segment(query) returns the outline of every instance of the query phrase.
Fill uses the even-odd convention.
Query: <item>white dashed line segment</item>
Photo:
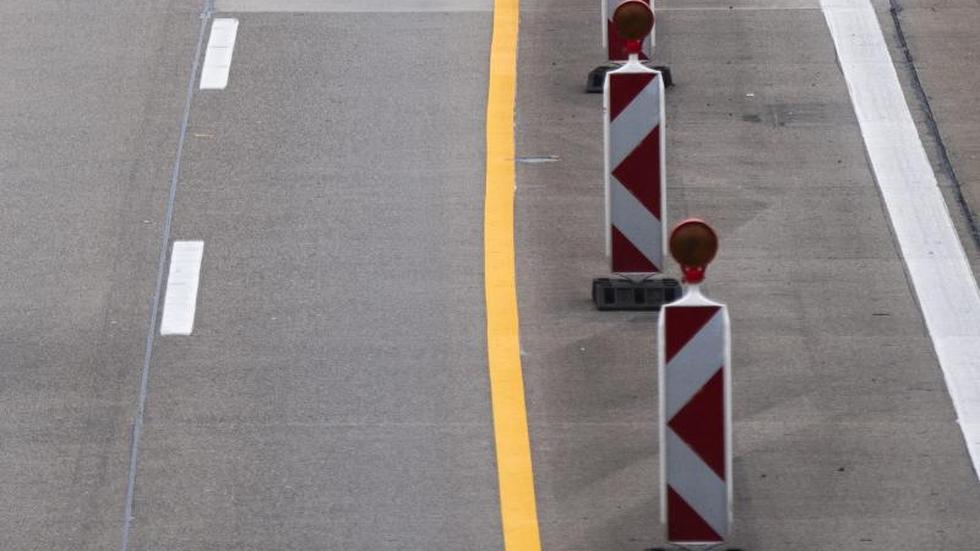
[[[211,32],[206,51],[200,79],[200,89],[225,89],[228,83],[231,63],[237,35],[238,20],[231,18],[218,18],[213,21]]]
[[[190,335],[193,330],[201,266],[203,257],[204,241],[175,241],[173,247],[160,328],[160,335]]]

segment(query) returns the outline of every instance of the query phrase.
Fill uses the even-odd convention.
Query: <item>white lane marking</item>
[[[870,160],[940,365],[942,369],[976,473],[980,477],[980,292],[906,103],[875,12],[868,0],[822,0],[821,5],[836,47],[839,60],[862,132]]]
[[[200,89],[225,89],[228,82],[231,63],[237,34],[238,20],[231,18],[217,18],[212,23],[211,32],[206,51],[200,79]]]
[[[161,335],[190,335],[193,329],[204,245],[203,241],[174,241],[160,328]]]
[[[397,12],[484,12],[492,11],[492,0],[216,0],[215,10],[219,12]]]

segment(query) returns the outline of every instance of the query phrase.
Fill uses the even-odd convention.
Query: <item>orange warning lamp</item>
[[[648,4],[640,0],[626,0],[617,7],[613,15],[613,21],[619,35],[625,39],[627,54],[639,54],[642,49],[642,41],[649,35],[653,28],[655,20],[653,12]]]
[[[681,266],[684,274],[684,282],[692,284],[698,284],[704,280],[706,267],[714,258],[718,249],[718,238],[716,233],[708,224],[701,220],[692,218],[681,222],[671,233],[669,244],[671,254]]]

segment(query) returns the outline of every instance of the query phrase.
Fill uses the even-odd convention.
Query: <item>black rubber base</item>
[[[589,73],[586,88],[586,93],[603,93],[604,87],[606,73],[619,67],[619,65],[613,64],[608,64],[597,67]]]
[[[664,83],[664,87],[672,87],[674,83],[673,84],[672,74],[671,70],[669,66],[661,65],[653,65],[652,68],[657,71],[661,73]]]
[[[638,311],[658,310],[664,305],[679,299],[682,294],[682,288],[678,280],[659,276],[658,277],[640,281],[616,278],[597,278],[593,280],[592,291],[592,298],[598,310],[605,311],[623,310]]]
[[[618,64],[609,63],[598,67],[594,69],[589,73],[586,87],[586,93],[602,93],[604,89],[605,77],[608,72],[622,66]],[[665,87],[669,87],[673,85],[672,74],[669,66],[655,65],[647,65],[655,70],[659,71],[662,75]]]

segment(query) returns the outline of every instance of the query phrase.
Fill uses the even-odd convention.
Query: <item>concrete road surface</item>
[[[926,128],[928,133],[940,139],[946,153],[935,155],[940,173],[953,181],[946,184],[954,190],[950,203],[955,211],[966,211],[964,228],[969,235],[965,238],[980,243],[980,231],[977,220],[980,204],[980,110],[975,99],[980,80],[976,68],[980,58],[980,41],[976,29],[980,22],[980,7],[974,2],[913,2],[894,0],[881,7],[890,9],[887,19],[882,15],[883,21],[896,27],[896,44],[899,50],[897,58],[920,80],[912,83],[913,98],[923,111],[928,110],[934,125]]]
[[[482,285],[483,107],[486,98],[490,13],[221,13],[214,17],[237,17],[239,28],[228,89],[195,92],[172,238],[205,241],[197,319],[193,336],[160,338],[155,347],[134,510],[131,549],[236,550],[501,548],[501,539],[487,373]]]
[[[309,549],[501,547],[486,362],[482,269],[483,130],[490,28],[486,2],[451,13],[243,13],[228,89],[194,93],[187,129],[180,126],[197,43],[202,7],[195,2],[75,7],[27,2],[2,6],[2,70],[4,225],[3,341],[8,360],[3,374],[2,549],[118,549],[127,530],[129,549]],[[154,338],[137,465],[130,463],[131,428],[140,406],[140,381],[160,244],[180,131],[186,130],[170,240],[195,239],[206,243],[193,336]],[[130,473],[136,481],[128,527],[123,518]]]
[[[101,550],[118,548],[127,477],[130,430],[149,321],[162,216],[173,162],[180,116],[196,38],[199,7],[187,1],[73,2],[6,0],[0,3],[0,210],[0,418],[0,550]]]
[[[0,4],[0,228],[0,352],[0,550],[75,550],[502,549],[503,543],[487,363],[483,268],[484,138],[491,28],[491,0],[218,0],[214,15],[197,0],[66,3],[8,0]],[[972,549],[980,534],[980,489],[879,195],[823,14],[814,0],[661,1],[657,60],[671,65],[677,85],[667,94],[671,223],[691,214],[708,218],[722,234],[721,253],[708,275],[708,294],[729,304],[734,323],[736,544],[748,549]],[[598,313],[588,300],[591,277],[607,275],[602,256],[601,98],[583,93],[586,73],[600,62],[598,1],[523,0],[517,105],[517,265],[522,351],[542,548],[549,550],[638,550],[663,542],[658,503],[654,314]],[[875,3],[919,128],[972,259],[970,218],[976,211],[970,70],[942,71],[949,49],[971,52],[973,6],[915,4],[899,16],[916,65],[908,64],[886,3]],[[193,333],[160,337],[158,323],[173,241],[204,241]],[[198,90],[199,65],[214,17],[240,22],[226,89]],[[134,457],[133,423],[142,428]]]
[[[980,86],[980,73],[975,69],[980,62],[980,41],[975,30],[980,24],[980,7],[971,2],[912,2],[900,0],[879,3],[882,23],[894,30],[894,58],[907,78],[907,96],[922,114],[920,134],[933,144],[931,155],[952,212],[959,225],[961,237],[972,260],[975,274],[980,274],[980,175],[980,108],[975,100],[975,92]]]
[[[979,536],[980,489],[882,206],[824,18],[816,2],[658,2],[657,61],[671,65],[677,85],[667,91],[668,203],[672,224],[694,214],[713,222],[721,235],[721,254],[708,273],[708,294],[730,305],[734,331],[735,543],[748,549],[970,549]],[[518,184],[518,265],[525,364],[543,546],[547,549],[636,549],[664,541],[659,523],[654,314],[594,312],[588,299],[590,279],[608,273],[603,259],[600,97],[583,94],[586,73],[603,60],[596,36],[597,4],[589,1],[525,0],[518,102],[518,156],[556,155],[560,162],[520,165]]]

